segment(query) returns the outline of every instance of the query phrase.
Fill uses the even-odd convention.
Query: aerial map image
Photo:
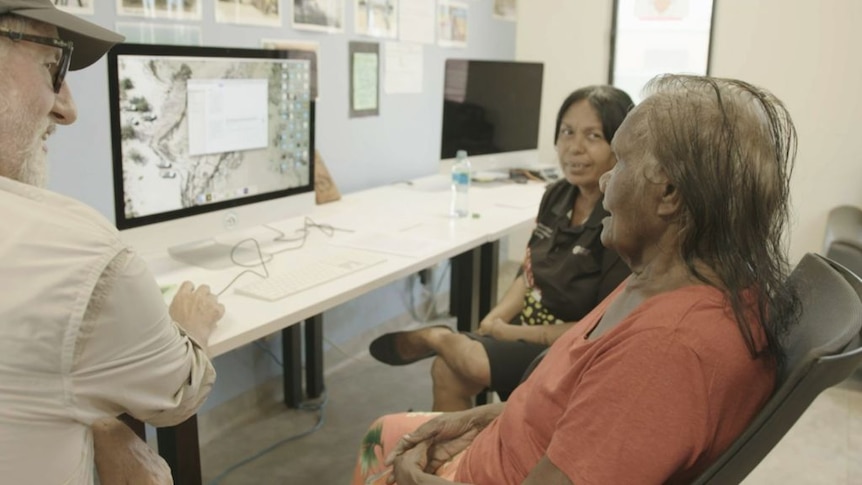
[[[309,65],[303,60],[123,56],[118,62],[122,156],[125,216],[129,219],[227,200],[286,190],[309,183],[310,132]]]

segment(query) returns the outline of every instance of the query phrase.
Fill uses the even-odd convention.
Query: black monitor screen
[[[454,158],[457,150],[465,150],[471,155],[490,154],[533,149],[537,149],[543,75],[543,65],[539,63],[504,61],[488,61],[448,59],[445,70],[441,154],[442,159]]]
[[[114,172],[116,221],[120,230],[313,190],[314,116],[312,53],[296,51],[121,44],[110,52],[108,62]]]

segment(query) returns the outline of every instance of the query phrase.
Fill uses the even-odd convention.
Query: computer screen
[[[441,147],[441,159],[453,159],[458,150],[466,150],[473,161],[480,155],[494,155],[519,152],[535,155],[538,145],[538,138],[543,76],[543,64],[530,62],[447,59],[445,66]]]
[[[115,217],[117,227],[137,245],[155,249],[188,243],[200,248],[199,240],[212,238],[227,231],[295,215],[299,206],[309,209],[313,203],[314,145],[313,52],[300,51],[120,44],[109,53],[108,64],[114,179]]]

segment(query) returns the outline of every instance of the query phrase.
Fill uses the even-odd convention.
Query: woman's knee
[[[480,346],[477,350],[483,355],[475,355],[475,352],[471,352],[472,355],[458,355],[457,358],[444,358],[439,356],[434,359],[431,370],[432,378],[436,384],[448,384],[461,386],[468,385],[471,387],[476,385],[487,386],[490,382],[490,368],[487,356],[484,354],[484,350]]]
[[[455,385],[456,381],[456,377],[453,371],[442,357],[438,356],[433,359],[431,367],[431,376],[435,385]]]

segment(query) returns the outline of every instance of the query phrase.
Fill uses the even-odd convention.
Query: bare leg
[[[396,365],[405,365],[399,362],[409,363],[436,354],[432,369],[434,401],[433,411],[454,411],[472,408],[472,397],[490,385],[490,363],[483,345],[477,341],[463,334],[456,333],[444,326],[431,326],[416,330],[388,334],[373,342],[370,347],[372,354],[379,360]],[[392,338],[393,350],[397,358],[385,355],[385,337]]]
[[[456,411],[472,408],[473,397],[490,385],[490,364],[483,346],[478,342],[464,335],[444,331],[426,333],[428,347],[436,351],[438,355],[433,362],[431,372],[433,383],[433,411]]]

